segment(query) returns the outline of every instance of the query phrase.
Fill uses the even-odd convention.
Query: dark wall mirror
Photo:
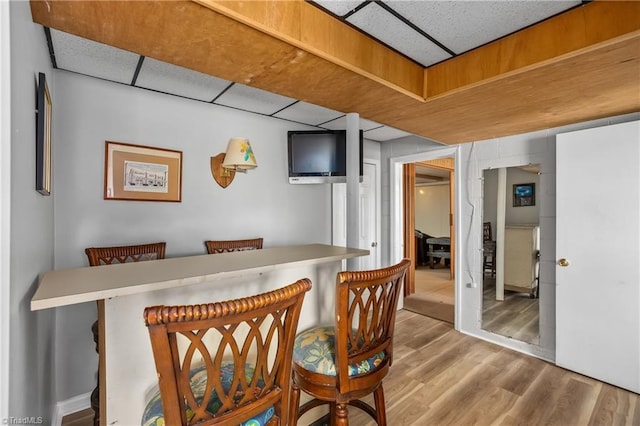
[[[532,344],[539,344],[540,337],[539,322],[539,286],[540,212],[539,205],[536,201],[536,191],[540,191],[540,168],[538,164],[530,164],[525,166],[490,169],[483,171],[483,283],[482,328],[488,331]]]

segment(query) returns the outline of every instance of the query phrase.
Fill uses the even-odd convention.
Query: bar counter
[[[49,271],[40,277],[38,288],[31,301],[31,310],[37,310],[87,302],[98,301],[98,316],[100,327],[100,377],[102,425],[130,425],[139,424],[146,403],[156,389],[157,380],[148,332],[142,318],[144,307],[156,305],[187,305],[213,302],[248,296],[279,288],[303,278],[309,278],[314,286],[305,297],[298,328],[302,330],[318,324],[333,323],[335,312],[336,273],[342,270],[342,260],[370,254],[365,250],[318,244],[267,248],[260,250],[180,257],[134,263],[120,264]]]
[[[339,260],[368,255],[368,251],[364,250],[318,244],[278,247],[250,251],[226,253],[222,256],[198,255],[142,262],[56,270],[47,272],[41,277],[37,290],[31,301],[31,311],[116,297],[169,288],[180,287],[239,276],[248,273],[265,272],[283,265],[302,265]]]

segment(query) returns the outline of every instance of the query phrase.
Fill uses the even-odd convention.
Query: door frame
[[[381,220],[382,209],[381,208],[381,162],[377,159],[363,159],[363,163],[368,163],[374,165],[376,170],[375,177],[375,194],[376,200],[375,205],[376,213],[375,211],[376,222],[375,226],[377,247],[376,253],[375,264],[378,268],[382,265],[381,254],[381,246],[380,244],[382,231]]]
[[[451,157],[454,161],[454,172],[459,168],[461,151],[460,145],[435,149],[431,151],[389,158],[390,170],[389,174],[390,192],[390,264],[398,263],[402,258],[404,251],[404,245],[403,241],[404,233],[403,180],[403,165],[405,164]],[[464,254],[461,250],[457,250],[453,253],[454,277],[455,288],[454,295],[454,327],[457,331],[460,322],[460,286],[459,277],[462,276],[460,266],[464,260]],[[461,196],[459,188],[461,187],[460,177],[461,173],[454,173],[454,198],[455,202],[454,221],[454,245],[459,248],[461,243],[458,230],[461,229],[461,219],[460,214]]]

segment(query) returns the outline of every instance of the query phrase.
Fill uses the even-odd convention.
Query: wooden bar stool
[[[330,404],[331,425],[348,426],[348,404],[362,409],[377,421],[378,425],[386,425],[386,414],[382,381],[392,363],[393,353],[393,337],[396,310],[405,274],[411,263],[407,258],[396,265],[381,269],[368,271],[339,272],[337,276],[336,315],[335,326],[313,328],[297,335],[294,343],[293,366],[293,383],[290,421],[295,425],[298,418],[311,409],[323,404]],[[374,393],[375,409],[359,399],[371,393]],[[301,390],[314,398],[298,408]]]
[[[263,248],[263,238],[253,238],[255,239],[235,240],[209,240],[205,241],[208,254],[215,254],[227,252],[242,251],[261,249]]]
[[[159,392],[148,402],[141,423],[146,426],[173,425],[245,425],[249,426],[274,425],[289,426],[291,379],[291,362],[294,340],[304,296],[311,287],[309,279],[302,279],[283,288],[250,297],[223,302],[184,306],[155,306],[144,309],[144,321],[148,328],[158,376]]]
[[[159,242],[147,244],[118,246],[104,247],[92,247],[84,249],[87,256],[90,266],[96,266],[161,259],[165,257],[166,242]],[[93,391],[90,398],[91,406],[94,411],[94,426],[99,426],[100,422],[100,405],[99,382],[99,373],[96,387]],[[92,325],[92,331],[97,353],[99,354],[99,323],[97,319]],[[97,304],[100,305],[100,300]]]

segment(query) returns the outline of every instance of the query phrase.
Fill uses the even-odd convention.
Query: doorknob
[[[377,247],[377,242],[372,242],[371,245],[371,247]]]
[[[559,259],[558,262],[557,262],[559,266],[565,267],[569,266],[569,261],[567,259],[563,258]]]

